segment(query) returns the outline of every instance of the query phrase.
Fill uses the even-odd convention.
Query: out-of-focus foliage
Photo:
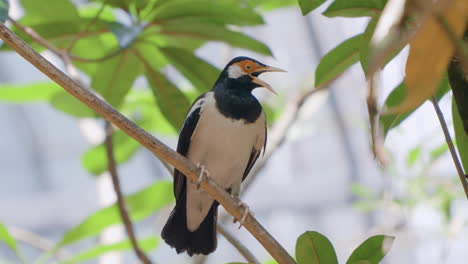
[[[4,22],[7,18],[8,17],[9,5],[9,1],[7,0],[0,0],[0,22]]]
[[[24,262],[24,258],[19,250],[16,240],[12,237],[7,228],[0,222],[0,242],[2,242],[8,246],[18,257],[19,258]]]
[[[315,85],[318,86],[332,80],[338,76],[352,65],[359,61],[359,57],[360,45],[362,39],[362,35],[358,35],[346,40],[342,43],[326,54],[321,60],[316,70],[315,75]]]

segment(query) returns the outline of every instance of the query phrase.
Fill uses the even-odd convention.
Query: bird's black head
[[[275,93],[271,86],[266,83],[258,78],[259,75],[266,72],[285,72],[284,70],[277,68],[268,66],[254,59],[247,57],[241,56],[233,59],[229,62],[223,70],[216,83],[217,84],[223,83],[224,85],[220,87],[231,89],[242,89],[249,92],[258,87],[263,87]]]

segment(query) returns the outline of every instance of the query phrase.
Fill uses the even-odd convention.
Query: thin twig
[[[55,243],[37,234],[25,229],[14,226],[8,228],[12,236],[16,240],[27,244],[35,248],[45,252],[54,252],[55,257],[59,260],[67,259],[73,255],[63,249],[55,249]]]
[[[431,101],[434,107],[440,123],[446,140],[448,146],[454,163],[461,182],[466,196],[468,200],[468,184],[459,158],[455,148],[452,140],[443,114],[439,106],[436,98],[432,96]]]
[[[197,181],[200,170],[194,164],[154,137],[154,136],[142,129],[119,112],[108,103],[104,101],[92,91],[85,88],[76,83],[61,71],[35,51],[31,47],[12,32],[3,24],[0,23],[0,37],[4,42],[15,50],[19,54],[52,80],[61,86],[68,92],[104,118],[112,123],[152,152],[160,159],[165,160],[184,174],[190,180]],[[248,214],[243,226],[256,238],[271,255],[274,259],[283,264],[296,263],[290,255],[252,215]],[[213,180],[209,178],[201,182],[201,188],[221,204],[233,216],[238,219],[242,219],[244,211],[238,205],[240,200],[231,196]]]
[[[108,1],[109,0],[105,0],[102,4],[100,8],[96,14],[93,18],[88,24],[83,31],[75,35],[73,39],[71,41],[68,48],[66,49],[67,53],[70,53],[73,49],[77,41],[87,34],[90,29],[96,22],[99,17],[102,13]]]
[[[230,244],[232,244],[247,261],[250,264],[258,264],[260,263],[247,247],[244,246],[239,240],[234,237],[232,233],[231,233],[220,224],[218,224],[217,227],[217,231],[225,237]]]
[[[117,168],[114,156],[113,142],[112,135],[113,131],[112,126],[108,121],[105,121],[105,131],[106,135],[105,140],[106,151],[108,162],[108,170],[111,176],[113,186],[117,197],[117,201],[119,212],[127,234],[130,240],[132,246],[136,255],[142,263],[146,264],[150,264],[152,263],[139,246],[135,235],[132,222],[128,214],[127,207],[125,201],[124,196],[121,189],[120,182],[117,172]]]

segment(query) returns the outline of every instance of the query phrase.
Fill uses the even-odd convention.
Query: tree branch
[[[250,251],[249,249],[242,244],[242,242],[235,238],[232,233],[231,233],[220,224],[217,224],[217,231],[226,238],[227,241],[235,247],[238,251],[246,260],[249,264],[260,264],[260,263],[256,258]]]
[[[134,232],[133,225],[129,216],[125,202],[124,196],[121,189],[120,182],[117,172],[117,168],[114,156],[113,141],[112,135],[113,131],[112,126],[108,121],[106,121],[105,130],[106,135],[105,139],[105,143],[106,151],[108,162],[108,170],[111,176],[112,181],[115,193],[116,193],[119,212],[127,234],[130,240],[132,246],[136,255],[141,262],[145,264],[150,264],[152,263],[142,250],[139,248],[137,240]]]
[[[432,96],[431,100],[439,120],[448,146],[454,163],[461,182],[466,196],[468,200],[468,185],[467,180],[460,161],[455,148],[448,129],[445,119],[436,99]]]
[[[196,181],[200,172],[195,165],[128,119],[106,102],[101,99],[92,91],[82,87],[67,76],[39,54],[12,32],[3,24],[0,23],[0,38],[28,61],[52,80],[61,86],[68,92],[104,118],[112,123],[152,152],[159,158],[168,162],[189,178],[189,180]],[[244,223],[245,228],[256,238],[271,255],[277,261],[282,264],[295,263],[294,259],[285,250],[267,231],[250,213]],[[242,218],[243,212],[238,205],[240,200],[232,197],[223,189],[211,179],[209,178],[201,183],[201,187],[210,195],[215,199],[232,215],[238,219]]]

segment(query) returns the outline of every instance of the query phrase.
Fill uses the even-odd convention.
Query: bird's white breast
[[[215,180],[219,185],[226,189],[236,189],[240,184],[251,153],[254,146],[257,145],[257,141],[265,134],[265,122],[263,114],[256,122],[247,124],[242,120],[235,120],[224,116],[217,110],[212,91],[205,96],[199,121],[192,136],[187,158],[196,164],[199,163],[205,166],[209,172],[211,179]],[[201,189],[197,190],[195,184],[187,183],[187,220],[189,230],[195,230],[207,214],[214,200]]]

